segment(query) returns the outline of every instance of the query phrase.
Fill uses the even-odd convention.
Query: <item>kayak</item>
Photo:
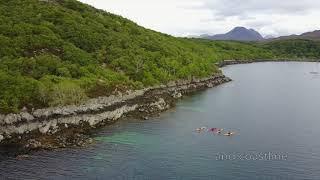
[[[208,128],[206,127],[203,127],[195,129],[196,132],[200,133],[206,130]]]
[[[225,136],[231,136],[235,134],[234,132],[230,133],[231,134],[227,133],[223,135]]]

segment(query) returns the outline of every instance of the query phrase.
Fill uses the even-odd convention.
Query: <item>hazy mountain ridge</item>
[[[235,28],[228,32],[224,34],[208,35],[210,34],[203,34],[199,36],[192,36],[195,37],[204,39],[215,40],[223,40],[244,41],[269,41],[280,40],[295,39],[316,40],[316,41],[320,40],[320,30],[316,30],[311,32],[306,32],[299,35],[294,34],[292,35],[285,36],[275,37],[271,35],[268,35],[264,37],[257,31],[253,29],[248,29],[244,27],[235,27]]]
[[[211,35],[201,35],[200,38],[208,39],[213,40],[225,40],[244,41],[259,41],[264,40],[263,36],[260,33],[253,29],[248,29],[244,27],[235,27],[235,28],[225,34],[220,34],[209,36]]]
[[[295,35],[295,34],[287,36],[281,36],[276,38],[268,39],[272,41],[276,40],[280,40],[295,39],[299,39],[314,40],[319,41],[320,39],[320,30],[315,30],[315,31],[303,33],[299,35]]]

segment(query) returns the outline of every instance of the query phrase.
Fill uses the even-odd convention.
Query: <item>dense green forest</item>
[[[115,91],[124,91],[130,89],[136,89],[163,83],[173,80],[207,76],[220,72],[214,64],[218,61],[226,59],[276,59],[280,57],[289,57],[298,58],[302,57],[319,58],[319,44],[311,41],[282,42],[262,44],[232,42],[212,41],[195,39],[177,38],[141,27],[129,20],[94,8],[74,0],[0,0],[0,113],[18,112],[22,107],[35,108],[73,104],[78,104],[92,97],[107,95]]]
[[[263,48],[269,50],[277,57],[283,58],[302,59],[306,58],[307,59],[320,59],[320,43],[319,41],[315,41],[304,39],[293,39],[291,40],[279,40],[271,42],[268,43],[263,45]]]

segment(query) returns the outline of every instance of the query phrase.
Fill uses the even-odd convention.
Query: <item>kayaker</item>
[[[201,127],[201,130],[206,130],[208,128],[206,127]]]
[[[225,134],[223,135],[227,136],[231,136],[234,135],[234,132],[229,131]]]
[[[223,130],[224,129],[218,129],[217,132],[219,134],[221,134]]]

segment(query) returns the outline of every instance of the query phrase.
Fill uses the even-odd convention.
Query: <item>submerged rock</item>
[[[22,154],[24,155],[19,155],[15,158],[21,160],[25,159],[30,158],[30,156],[26,154]]]

